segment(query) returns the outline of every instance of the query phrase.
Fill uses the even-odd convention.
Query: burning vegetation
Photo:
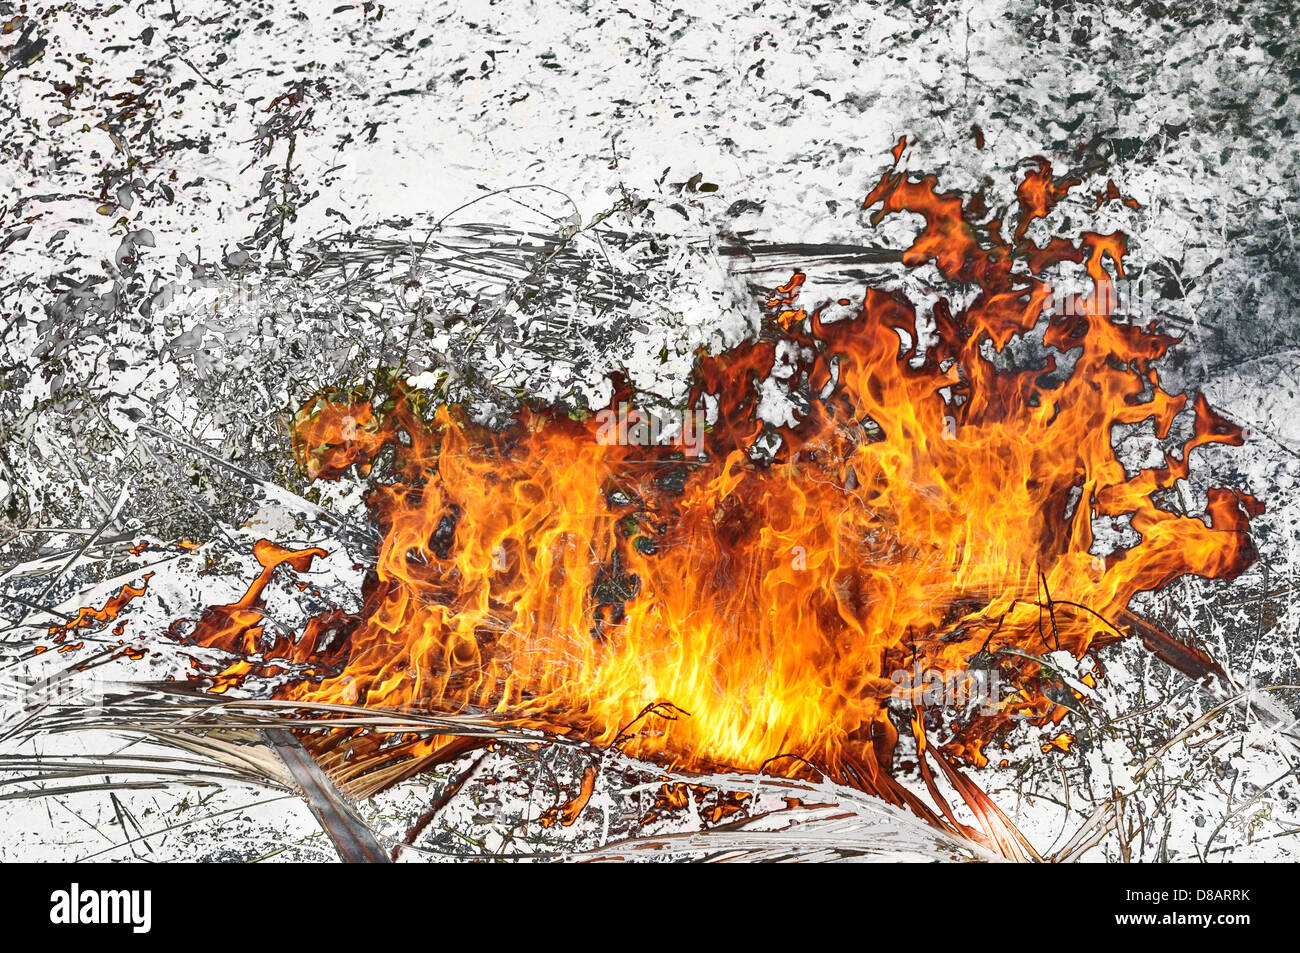
[[[1125,277],[1126,238],[1117,232],[1035,242],[1030,228],[1080,183],[1036,158],[1018,185],[1010,221],[975,197],[942,192],[935,178],[899,172],[896,162],[864,200],[876,217],[915,212],[925,221],[903,259],[907,267],[935,266],[957,292],[922,313],[903,296],[869,287],[852,317],[800,305],[801,273],[772,293],[764,338],[718,356],[701,355],[687,410],[706,412],[709,426],[689,453],[671,443],[602,439],[602,422],[550,408],[526,408],[500,432],[475,424],[460,406],[435,406],[407,386],[371,402],[334,391],[311,399],[296,416],[292,445],[309,477],[333,480],[354,466],[373,479],[367,506],[381,535],[359,613],[324,612],[296,634],[266,624],[263,592],[275,571],[305,571],[322,551],[258,544],[262,573],[238,603],[209,608],[185,638],[236,654],[232,664],[202,674],[221,693],[256,677],[277,676],[279,698],[399,710],[488,712],[511,724],[567,735],[681,769],[818,773],[960,828],[932,776],[931,760],[983,820],[998,813],[960,769],[985,764],[991,742],[1020,720],[1051,727],[1068,719],[1075,693],[1043,657],[1060,651],[1080,659],[1131,630],[1130,600],[1186,574],[1231,579],[1253,560],[1247,522],[1262,506],[1234,489],[1211,489],[1204,518],[1166,509],[1161,494],[1187,475],[1192,451],[1209,443],[1241,444],[1243,433],[1198,398],[1163,391],[1155,368],[1175,339],[1112,315],[1110,286]],[[991,704],[927,710],[917,690],[899,696],[899,671],[991,676],[1001,690]],[[1191,435],[1157,467],[1127,471],[1112,445],[1114,427],[1146,424],[1163,440],[1187,410]],[[474,739],[407,735],[385,750],[406,775],[483,743]],[[937,813],[895,779],[901,734],[911,734]],[[1110,553],[1096,550],[1093,519],[1127,519],[1139,541]],[[775,428],[759,417],[760,390],[774,387],[800,412]],[[1051,274],[1082,268],[1092,289],[1055,308]],[[1040,334],[1044,361],[1026,369],[1004,359],[1012,341]],[[364,784],[365,759],[336,767],[344,781]],[[1052,727],[1053,744],[1069,746],[1070,734]],[[635,399],[621,383],[612,405]],[[315,742],[327,761],[334,742]],[[982,839],[1000,841],[991,821]]]

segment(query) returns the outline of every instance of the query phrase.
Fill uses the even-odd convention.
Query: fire
[[[1124,277],[1125,237],[1117,232],[1035,244],[1028,231],[1076,186],[1039,158],[1017,188],[1018,214],[1009,238],[982,205],[896,169],[901,151],[864,203],[877,215],[917,212],[925,223],[903,259],[909,267],[933,262],[947,280],[979,291],[964,309],[942,300],[924,322],[900,295],[868,288],[855,318],[833,321],[799,305],[800,273],[769,298],[771,338],[700,360],[688,408],[711,411],[701,453],[597,439],[599,423],[545,408],[526,409],[501,433],[477,426],[456,406],[427,407],[418,393],[399,390],[378,406],[330,393],[307,402],[296,418],[293,447],[308,476],[330,480],[354,465],[376,475],[367,504],[382,535],[359,614],[323,614],[296,637],[263,626],[263,589],[280,564],[302,571],[320,551],[257,547],[263,573],[240,603],[207,610],[191,638],[240,655],[213,683],[221,691],[253,674],[296,673],[279,691],[284,698],[405,709],[492,712],[511,722],[573,735],[677,767],[819,772],[899,802],[913,803],[892,778],[900,726],[915,733],[921,754],[980,765],[985,744],[1019,718],[1052,725],[1068,714],[1037,656],[1060,650],[1077,657],[1124,634],[1115,627],[1133,596],[1185,574],[1232,578],[1253,559],[1247,522],[1260,506],[1245,494],[1211,489],[1206,518],[1177,514],[1159,506],[1159,494],[1187,475],[1191,451],[1209,443],[1241,444],[1242,434],[1198,397],[1191,401],[1193,435],[1159,467],[1128,474],[1112,447],[1112,427],[1148,421],[1163,439],[1190,400],[1161,390],[1155,366],[1175,339],[1112,317],[1108,285]],[[938,728],[921,708],[899,719],[894,673],[918,667],[942,671],[994,670],[1015,690],[981,713],[957,714]],[[776,452],[759,453],[758,383],[768,378],[806,410],[795,424],[776,428]],[[1093,292],[1043,318],[1053,292],[1044,274],[1058,265],[1086,270]],[[1093,555],[1093,518],[1127,516],[1141,542],[1101,559]],[[998,366],[1010,340],[1045,324],[1046,363],[1023,370]],[[411,749],[430,758],[451,754],[453,741],[433,739]]]
[[[69,636],[80,633],[97,631],[111,622],[117,622],[113,630],[114,636],[121,636],[125,629],[125,620],[118,621],[118,617],[132,601],[144,595],[154,574],[150,572],[145,574],[141,585],[137,587],[125,582],[116,594],[106,599],[102,607],[96,608],[89,606],[80,608],[74,616],[64,623],[50,626],[47,633],[52,644],[61,645],[60,652],[76,651],[83,647],[83,642],[72,644],[66,642]],[[134,650],[128,654],[136,655]],[[37,651],[46,651],[44,647]]]

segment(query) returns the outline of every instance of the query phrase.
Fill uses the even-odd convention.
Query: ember
[[[1067,718],[1071,697],[1040,659],[1058,651],[1077,657],[1120,637],[1130,599],[1185,574],[1231,579],[1253,559],[1246,523],[1262,508],[1244,493],[1211,489],[1205,519],[1163,509],[1158,495],[1188,474],[1190,452],[1209,443],[1241,444],[1243,433],[1197,399],[1162,391],[1155,367],[1175,339],[1111,317],[1111,283],[1124,279],[1125,236],[1093,233],[1036,244],[1029,229],[1078,185],[1038,158],[1018,186],[1015,223],[987,217],[982,200],[941,192],[935,179],[889,170],[865,200],[876,216],[915,212],[926,222],[903,259],[908,267],[934,263],[947,280],[979,290],[966,308],[941,300],[923,320],[904,297],[869,287],[854,318],[835,321],[797,301],[805,275],[797,274],[771,296],[769,338],[716,357],[701,355],[688,409],[710,411],[701,453],[599,438],[600,419],[576,420],[558,410],[529,408],[501,433],[475,425],[458,406],[427,407],[418,392],[402,388],[377,405],[334,393],[308,401],[296,418],[293,447],[311,478],[334,479],[354,465],[375,476],[368,505],[382,536],[359,614],[333,612],[312,621],[296,639],[264,629],[262,591],[279,564],[303,571],[316,553],[259,545],[262,574],[239,604],[207,610],[192,637],[238,654],[238,662],[212,676],[216,690],[295,664],[300,675],[278,690],[283,698],[390,708],[490,711],[515,724],[568,734],[677,767],[762,770],[793,775],[811,771],[923,810],[893,776],[900,730],[914,734],[926,783],[937,794],[926,760],[933,757],[959,792],[977,800],[955,764],[983,765],[987,743],[1020,719],[1050,726]],[[992,707],[943,715],[898,710],[896,672],[992,672],[1009,690]],[[1159,467],[1127,473],[1112,445],[1113,427],[1149,422],[1162,440],[1190,402],[1193,435]],[[1054,295],[1046,273],[1071,266],[1084,268],[1093,292],[1043,316]],[[1093,554],[1095,517],[1125,517],[1141,540],[1103,557]],[[772,429],[757,416],[762,382],[802,408],[797,421]],[[1001,359],[1010,341],[1041,328],[1046,363],[1019,370]],[[463,738],[412,741],[413,767],[465,751]],[[1068,749],[1072,736],[1053,727],[1043,750]],[[590,795],[586,782],[557,821]],[[620,385],[612,408],[633,397]]]

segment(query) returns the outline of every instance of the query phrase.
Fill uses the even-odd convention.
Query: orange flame
[[[795,303],[804,275],[797,274],[768,301],[789,374],[772,376],[779,344],[762,340],[718,357],[701,356],[689,408],[717,407],[702,453],[602,442],[598,420],[576,421],[556,410],[525,409],[502,433],[477,426],[456,406],[422,412],[417,395],[400,390],[380,406],[324,394],[306,403],[295,421],[294,450],[308,475],[328,479],[386,456],[389,478],[373,483],[368,505],[382,536],[359,614],[332,612],[313,620],[298,638],[263,628],[261,592],[280,563],[302,571],[317,552],[258,546],[263,573],[240,603],[207,611],[193,637],[241,656],[214,680],[219,692],[251,674],[305,665],[279,693],[291,699],[445,711],[475,708],[683,767],[818,771],[899,802],[914,803],[891,778],[899,724],[915,733],[923,758],[935,729],[918,709],[897,724],[889,709],[899,670],[996,668],[1017,690],[993,712],[952,718],[942,748],[948,757],[982,765],[984,744],[1019,717],[1051,725],[1067,713],[1046,690],[1050,676],[1030,656],[1061,648],[1077,657],[1121,634],[1111,623],[1136,595],[1185,574],[1232,578],[1254,558],[1247,530],[1257,502],[1227,489],[1210,490],[1207,520],[1159,507],[1156,495],[1187,475],[1191,451],[1208,443],[1241,444],[1241,432],[1195,398],[1193,436],[1160,467],[1127,474],[1110,441],[1113,426],[1150,421],[1163,439],[1189,400],[1162,391],[1154,366],[1175,339],[1111,319],[1107,285],[1124,274],[1125,236],[1088,233],[1038,246],[1027,232],[1076,186],[1039,157],[1017,188],[1019,215],[1009,240],[998,217],[979,222],[984,202],[938,191],[936,179],[889,170],[865,200],[877,217],[907,210],[926,222],[903,260],[912,267],[933,261],[948,280],[980,290],[968,308],[938,302],[925,349],[915,307],[903,297],[868,288],[856,318],[831,322]],[[1038,325],[1051,295],[1045,270],[1071,264],[1084,266],[1094,293],[1046,319],[1043,366],[999,370],[997,352]],[[784,388],[806,412],[794,425],[775,428],[780,444],[774,455],[759,454],[758,381]],[[1128,516],[1141,542],[1099,560],[1091,552],[1094,516]],[[993,818],[1000,812],[975,790],[967,799]],[[941,761],[948,778],[965,796],[968,783]]]
[[[84,642],[66,643],[67,638],[74,633],[94,632],[117,620],[122,611],[134,600],[145,594],[150,580],[155,573],[149,572],[144,575],[140,586],[133,586],[129,583],[124,584],[116,594],[109,597],[99,609],[89,606],[79,608],[75,616],[64,623],[52,625],[48,628],[48,634],[54,644],[63,646],[57,651],[64,653],[78,650],[84,646]],[[120,620],[113,630],[113,634],[119,636],[124,632],[125,620]],[[131,650],[126,653],[135,658],[143,657],[139,650]]]

